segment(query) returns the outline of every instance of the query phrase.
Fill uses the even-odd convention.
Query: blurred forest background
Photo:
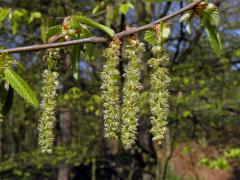
[[[79,66],[80,79],[76,81],[69,70],[71,55],[71,48],[62,48],[61,54],[62,60],[59,65],[61,86],[59,90],[57,113],[57,121],[55,131],[56,137],[54,153],[50,155],[44,155],[39,152],[37,141],[37,124],[39,117],[39,110],[33,108],[16,95],[14,99],[14,105],[6,120],[0,124],[0,179],[51,179],[66,180],[70,179],[89,180],[119,179],[149,180],[153,179],[182,180],[202,179],[207,180],[240,180],[240,54],[240,0],[216,0],[212,2],[219,6],[222,20],[219,30],[223,45],[223,52],[221,57],[217,57],[212,51],[205,32],[199,25],[199,20],[195,19],[192,36],[188,34],[184,24],[178,23],[178,17],[170,21],[172,32],[165,45],[171,57],[170,74],[172,79],[170,91],[171,92],[168,130],[164,141],[161,145],[153,144],[149,130],[151,126],[149,118],[149,107],[147,103],[148,93],[149,69],[145,68],[142,81],[144,86],[141,96],[141,111],[139,119],[139,130],[137,146],[126,152],[118,142],[106,140],[103,135],[103,117],[100,87],[101,83],[99,76],[105,61],[102,55],[102,51],[108,44],[98,44],[81,51],[81,60]],[[0,8],[10,8],[15,17],[10,20],[0,20],[0,46],[11,47],[44,43],[45,35],[47,28],[61,23],[64,17],[73,14],[80,13],[96,21],[113,28],[117,32],[124,30],[127,24],[134,26],[139,26],[149,23],[185,6],[187,2],[172,1],[166,2],[150,0],[133,0],[129,1],[119,0],[111,1],[85,0],[0,0]],[[37,93],[39,95],[41,91],[41,72],[43,68],[42,58],[45,51],[15,54],[15,58],[25,65],[27,71],[18,71]],[[145,64],[151,55],[149,44],[143,60]],[[95,30],[95,34],[101,36],[102,32]],[[143,39],[143,33],[139,33],[138,38]],[[126,2],[131,2],[131,6]]]

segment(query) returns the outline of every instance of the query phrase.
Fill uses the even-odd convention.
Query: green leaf
[[[14,34],[15,35],[17,31],[18,27],[18,23],[15,17],[13,16],[11,20],[12,28],[12,34]]]
[[[9,10],[6,8],[0,8],[0,22],[4,21],[7,17],[9,13]]]
[[[71,65],[71,69],[73,73],[73,76],[77,81],[79,77],[79,68],[80,56],[80,52],[81,48],[80,50],[80,45],[75,45],[74,47],[73,45],[72,53],[71,58],[72,56],[71,60],[72,59]]]
[[[186,30],[190,35],[192,32],[192,21],[193,15],[194,15],[192,10],[191,10],[187,12],[182,15],[179,20],[180,23],[186,22]]]
[[[150,44],[152,45],[157,44],[157,37],[155,32],[151,30],[147,30],[144,35],[144,40]]]
[[[16,10],[12,13],[10,13],[10,19],[12,26],[12,33],[15,34],[16,34],[17,30],[18,30],[19,22],[26,14],[27,13],[26,10]]]
[[[213,25],[218,26],[220,24],[221,20],[220,14],[217,7],[214,4],[210,3],[209,3],[207,7],[202,13],[203,16],[208,19],[209,22]]]
[[[187,20],[186,26],[186,30],[190,35],[192,32],[192,22],[190,18],[189,20]]]
[[[209,24],[205,24],[205,29],[207,33],[210,43],[215,53],[219,56],[221,54],[222,46],[220,38],[218,31],[217,26],[213,26],[212,24],[208,23]]]
[[[204,26],[208,36],[208,38],[213,49],[215,53],[219,56],[220,56],[222,48],[222,46],[220,38],[217,27],[220,23],[221,22],[220,15],[218,9],[214,4],[210,3],[209,3],[204,11],[201,11],[200,15],[201,19],[201,25]]]
[[[204,26],[208,36],[208,38],[213,49],[215,53],[219,56],[220,56],[222,48],[222,46],[220,38],[217,27],[213,21],[210,15],[209,17],[208,14],[204,13],[203,12],[201,22],[203,26]]]
[[[106,26],[111,27],[111,25],[113,21],[114,17],[114,10],[112,5],[108,5],[106,8]]]
[[[161,34],[160,35],[162,39],[166,39],[170,36],[171,32],[171,31],[170,27],[163,23],[161,25]]]
[[[92,14],[96,14],[99,10],[100,9],[100,5],[97,5],[93,8],[92,13]]]
[[[182,23],[185,21],[187,21],[190,17],[191,19],[192,14],[192,11],[189,11],[185,13],[180,17],[179,22]]]
[[[30,15],[30,17],[28,21],[28,23],[30,23],[35,19],[40,19],[41,17],[41,13],[39,12],[32,12]]]
[[[218,26],[221,22],[221,20],[220,15],[218,10],[211,12],[210,18],[210,22],[213,26],[214,25]]]
[[[35,107],[38,107],[38,101],[35,94],[26,82],[14,71],[10,68],[5,68],[4,71],[4,78],[12,87],[17,93],[18,94],[27,102]]]
[[[160,42],[157,41],[162,41],[159,43],[161,43],[166,39],[168,38],[171,32],[171,31],[170,27],[163,23],[161,23],[160,26],[160,30],[159,34],[152,30],[147,30],[144,35],[144,40],[148,42],[148,43],[152,45],[156,45]]]
[[[46,17],[42,17],[44,18],[41,18],[41,27],[40,25],[41,38],[44,43],[48,42],[47,41],[48,26],[48,19]]]
[[[62,31],[62,26],[61,25],[57,25],[57,26],[50,27],[47,32],[46,38],[47,40],[52,37],[56,35],[60,35]]]
[[[134,9],[134,7],[132,3],[128,2],[129,3],[125,3],[121,5],[119,9],[122,14],[126,15],[127,13],[130,9]]]
[[[113,36],[115,33],[113,29],[112,31],[112,29],[108,27],[98,23],[86,17],[78,15],[74,16],[71,17],[76,20],[73,21],[77,20],[76,21],[79,23],[80,23],[93,27],[98,28],[105,32],[111,36]]]
[[[16,60],[14,60],[13,63],[14,64],[20,69],[24,71],[26,71],[25,67],[18,61]]]

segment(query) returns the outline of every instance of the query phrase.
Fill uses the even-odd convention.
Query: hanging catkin
[[[129,149],[135,143],[136,139],[138,120],[139,105],[140,91],[142,87],[140,83],[141,75],[141,60],[139,56],[141,52],[142,52],[146,49],[144,49],[144,44],[139,42],[139,41],[132,37],[128,39],[128,42],[125,51],[125,56],[128,61],[128,63],[125,69],[124,77],[123,94],[122,117],[121,140],[123,145],[125,149]]]
[[[164,137],[164,134],[167,128],[167,119],[169,108],[168,100],[169,96],[169,92],[168,92],[170,80],[168,72],[167,66],[169,62],[169,58],[163,47],[162,43],[162,39],[163,29],[158,28],[156,33],[157,35],[158,40],[158,44],[154,46],[153,46],[152,50],[154,57],[149,60],[148,63],[151,68],[152,71],[150,75],[150,81],[151,87],[149,100],[150,108],[152,116],[151,117],[151,121],[152,125],[151,132],[153,135],[153,140],[158,142],[159,144]]]
[[[119,94],[120,88],[120,73],[118,69],[120,58],[119,60],[120,52],[121,42],[120,40],[116,38],[110,44],[108,48],[104,50],[104,55],[106,59],[106,63],[104,66],[103,71],[101,74],[102,85],[101,88],[103,90],[102,94],[102,98],[104,102],[104,121],[105,137],[117,139],[120,126],[120,117],[121,119],[120,106]]]
[[[46,153],[51,153],[54,141],[54,132],[53,132],[55,121],[55,109],[56,105],[57,89],[59,85],[58,77],[59,75],[55,70],[59,57],[59,49],[48,49],[44,57],[44,61],[47,67],[42,73],[43,83],[41,95],[42,100],[40,105],[41,111],[41,115],[38,126],[39,136],[38,141],[40,148],[41,152]]]

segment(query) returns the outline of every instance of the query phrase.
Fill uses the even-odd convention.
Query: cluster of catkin
[[[118,38],[114,38],[113,40],[105,50],[103,54],[106,59],[106,63],[101,74],[102,84],[102,96],[104,103],[104,123],[105,137],[110,138],[117,139],[120,137],[124,148],[128,149],[134,145],[137,136],[138,116],[139,110],[140,92],[142,88],[141,81],[142,54],[145,50],[144,44],[137,40],[135,36],[132,36],[128,38],[124,52],[124,58],[128,61],[123,73],[124,82],[121,89],[121,76],[119,70],[121,42]],[[153,57],[147,62],[151,69],[150,78],[150,83],[151,87],[150,91],[149,102],[151,113],[151,117],[153,140],[159,142],[163,139],[167,124],[167,119],[169,107],[168,102],[169,95],[168,91],[170,80],[168,73],[167,66],[169,58],[162,46],[160,32],[155,33],[159,43],[154,45],[152,48]],[[39,137],[38,141],[40,146],[41,152],[47,153],[51,153],[54,141],[54,135],[53,131],[55,122],[55,114],[57,91],[59,84],[58,78],[59,74],[56,72],[56,68],[59,58],[59,49],[48,49],[44,57],[44,61],[46,65],[46,69],[42,72],[43,84],[41,95],[42,99],[40,106],[41,112],[38,128],[39,133]],[[121,94],[123,97],[121,102],[120,98]]]
[[[57,63],[60,57],[59,56],[59,49],[48,49],[44,57],[44,61],[46,65],[46,70],[45,68],[42,74],[43,83],[42,86],[41,99],[40,110],[41,108],[41,113],[38,125],[38,129],[39,133],[38,141],[40,148],[41,152],[46,153],[51,153],[54,141],[54,132],[53,132],[55,121],[55,111],[56,103],[57,91],[59,84],[58,78],[59,74],[56,70]]]
[[[141,78],[141,62],[142,64],[141,55],[145,51],[144,44],[140,42],[134,37],[129,37],[124,52],[124,56],[127,61],[127,65],[124,69],[124,73],[123,75],[124,81],[122,89],[122,103],[120,100],[120,92],[121,88],[120,77],[120,73],[118,69],[121,44],[120,40],[116,39],[112,41],[107,49],[105,50],[104,55],[106,58],[106,64],[101,75],[102,83],[104,105],[105,133],[105,137],[117,139],[120,136],[124,148],[128,149],[133,146],[136,140],[137,133],[139,106],[140,93],[142,86],[140,82]],[[151,112],[151,119],[152,127],[151,131],[154,141],[160,142],[164,136],[166,130],[168,110],[169,109],[168,100],[169,95],[168,90],[170,80],[166,66],[167,66],[169,59],[167,54],[159,42],[159,44],[153,46],[152,50],[154,57],[147,62],[151,69],[150,80],[151,87],[149,101]]]

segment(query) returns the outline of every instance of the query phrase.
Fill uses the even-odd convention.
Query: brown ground
[[[204,156],[212,156],[216,155],[217,151],[212,148],[202,149],[199,148],[199,146],[191,144],[192,145],[188,145],[180,146],[174,151],[171,163],[172,164],[174,173],[181,177],[185,180],[190,180],[194,179],[201,180],[230,180],[231,178],[231,170],[214,170],[199,164],[199,160]],[[187,153],[185,150],[184,152],[184,147],[188,147]]]

